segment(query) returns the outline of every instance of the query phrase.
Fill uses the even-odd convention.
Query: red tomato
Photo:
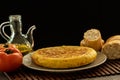
[[[15,70],[21,66],[23,57],[21,52],[16,48],[14,44],[4,44],[6,45],[0,44],[0,71],[3,72],[10,72]]]

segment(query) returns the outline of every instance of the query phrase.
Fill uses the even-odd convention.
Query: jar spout
[[[26,34],[27,38],[27,39],[30,43],[33,48],[34,44],[33,33],[34,29],[36,29],[36,26],[34,25],[32,26],[28,29],[28,30]]]

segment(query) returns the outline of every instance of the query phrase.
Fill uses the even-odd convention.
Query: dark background
[[[8,17],[9,15],[18,14],[22,15],[23,32],[24,34],[27,32],[28,28],[32,26],[32,25],[36,25],[36,30],[34,30],[33,35],[35,43],[34,48],[35,49],[36,49],[44,47],[62,45],[79,45],[80,39],[81,41],[83,37],[83,33],[87,30],[92,28],[96,28],[100,30],[103,38],[105,40],[109,37],[113,35],[120,34],[119,25],[120,27],[119,16],[119,6],[118,2],[109,2],[102,0],[94,0],[96,1],[90,0],[67,1],[65,0],[63,1],[59,0],[61,1],[55,0],[57,1],[49,0],[50,1],[44,0],[27,0],[21,1],[15,0],[17,1],[4,1],[1,3],[0,4],[0,23],[5,22],[3,21],[8,21]],[[5,43],[6,42],[0,35],[0,41],[1,43]]]

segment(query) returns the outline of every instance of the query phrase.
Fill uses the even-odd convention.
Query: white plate
[[[32,61],[31,56],[32,53],[30,53],[26,55],[23,57],[23,65],[29,68],[36,70],[44,71],[53,72],[69,72],[82,70],[89,69],[100,65],[104,63],[107,59],[107,58],[104,54],[100,53],[99,52],[95,61],[87,65],[75,68],[63,69],[54,69],[42,67],[37,65]]]

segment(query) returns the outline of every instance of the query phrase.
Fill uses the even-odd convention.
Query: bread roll
[[[109,59],[120,59],[120,40],[114,40],[110,41],[104,44],[102,48],[101,53],[105,54],[108,58]]]
[[[83,40],[80,41],[80,46],[85,46],[90,47],[96,50],[97,51],[101,50],[103,43],[104,45],[104,40],[102,39],[100,31],[97,29],[91,29],[89,30],[88,30],[84,33]]]
[[[109,37],[106,41],[102,48],[101,52],[105,54],[107,54],[105,55],[109,58],[107,59],[120,59],[120,35],[116,35]]]
[[[115,35],[110,37],[105,41],[108,42],[114,40],[120,40],[120,35]]]

